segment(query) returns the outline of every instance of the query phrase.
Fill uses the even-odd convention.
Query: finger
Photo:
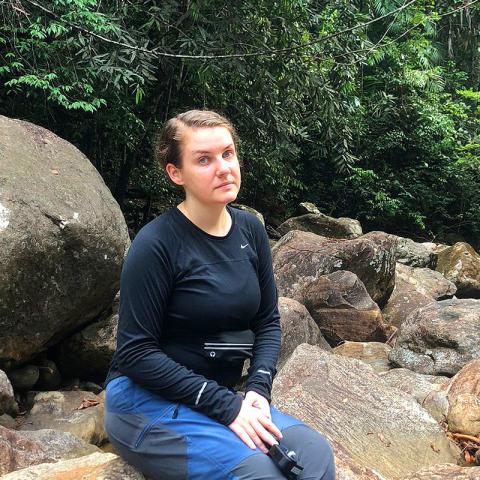
[[[257,422],[253,423],[252,421],[252,425],[255,430],[257,435],[259,436],[261,440],[266,446],[268,448],[272,445],[278,443],[277,440],[273,437],[271,433],[266,430],[260,422]]]
[[[251,425],[245,427],[246,430],[251,439],[254,443],[263,453],[267,453],[268,452],[268,448],[267,447],[262,440],[261,436],[264,436],[259,432],[257,432],[256,428],[260,429],[258,430],[263,430],[266,434],[267,432],[261,426],[258,422],[256,423],[252,422]]]
[[[260,416],[258,419],[261,423],[263,427],[274,435],[277,439],[282,440],[283,436],[280,430],[275,426],[271,420],[265,417]]]
[[[247,433],[244,428],[235,426],[236,427],[231,428],[244,443],[250,448],[254,450],[256,449],[256,446],[249,435]]]

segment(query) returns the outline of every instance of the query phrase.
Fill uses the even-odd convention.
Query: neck
[[[225,236],[231,228],[231,219],[226,209],[226,205],[205,206],[187,198],[177,206],[185,216],[199,228],[209,234],[216,236]]]

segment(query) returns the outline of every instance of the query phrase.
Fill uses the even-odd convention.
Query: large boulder
[[[465,297],[480,298],[480,256],[468,243],[460,242],[438,253],[438,260],[436,269],[457,286],[457,297]]]
[[[111,453],[93,453],[89,455],[73,459],[61,461],[53,464],[46,463],[25,468],[8,474],[2,477],[2,480],[75,480],[79,479],[92,480],[145,480],[143,475],[117,456]]]
[[[360,223],[356,220],[348,218],[333,218],[321,213],[309,213],[300,216],[287,219],[284,223],[277,227],[277,231],[284,235],[292,230],[296,230],[310,232],[323,236],[331,238],[355,238],[361,236],[363,232]]]
[[[387,326],[384,322],[382,314],[378,306],[371,298],[363,284],[355,274],[349,271],[340,270],[327,275],[322,275],[308,283],[301,291],[301,296],[305,305],[325,337],[332,342],[337,344],[339,340],[362,341],[384,341],[387,337]]]
[[[272,250],[275,277],[280,295],[295,299],[303,303],[301,294],[305,286],[316,280],[319,276],[328,274],[338,270],[347,270],[356,274],[364,285],[372,300],[381,306],[383,306],[393,290],[395,269],[395,243],[391,236],[382,232],[371,232],[358,238],[349,240],[331,239],[319,236],[309,232],[291,231],[284,236],[275,246]]]
[[[334,452],[335,460],[336,480],[387,480],[382,475],[370,468],[359,464],[354,461],[349,454],[339,443],[334,440],[329,439],[331,445]]]
[[[450,298],[456,293],[456,288],[454,284],[448,280],[441,274],[428,268],[416,268],[397,263],[395,273],[395,287],[383,311],[384,318],[391,324],[398,327],[405,321],[409,314],[418,308],[427,305],[435,300],[441,300]]]
[[[108,440],[103,424],[104,410],[104,396],[85,391],[55,391],[51,392],[43,392],[36,394],[33,400],[34,404],[29,413],[23,418],[21,430],[29,430],[52,429],[71,433],[88,443],[101,445]]]
[[[448,427],[449,431],[479,437],[480,435],[480,359],[477,359],[464,366],[455,376],[450,383],[448,391],[448,397],[449,407],[447,417]]]
[[[447,392],[450,379],[444,376],[427,375],[414,372],[405,368],[395,368],[381,374],[384,381],[391,386],[409,394],[439,422],[444,422],[447,416],[448,406]]]
[[[413,474],[406,477],[401,480],[476,480],[480,479],[480,467],[463,467],[452,464],[444,464],[442,465],[436,465],[424,468]]]
[[[436,300],[442,300],[450,298],[454,296],[457,290],[457,289],[454,283],[444,277],[440,272],[427,268],[416,268],[397,263],[396,266],[396,280],[401,279],[409,283],[420,293]]]
[[[396,240],[397,262],[414,267],[421,267],[434,268],[436,263],[436,256],[430,244],[420,243],[415,242],[411,239],[397,236],[395,236]]]
[[[62,459],[68,459],[90,454],[100,450],[99,448],[84,442],[74,435],[69,433],[50,430],[44,430],[20,432],[0,427],[0,475],[4,475],[13,471],[25,468],[34,465],[47,462],[53,462]]]
[[[399,366],[425,374],[453,376],[467,363],[480,357],[480,300],[470,299],[451,299],[432,303],[414,311],[400,327],[396,343],[390,354],[390,361]]]
[[[277,367],[278,372],[282,367],[299,344],[306,343],[317,345],[326,350],[331,350],[331,348],[322,335],[318,327],[310,315],[305,306],[294,300],[283,297],[280,297],[278,301],[282,334],[281,345]]]
[[[460,452],[437,423],[411,396],[391,387],[367,365],[360,361],[328,353],[315,346],[305,344],[299,346],[274,381],[273,392],[274,404],[286,413],[296,416],[328,438],[340,443],[350,455],[355,463],[372,469],[391,480],[399,479],[426,466],[442,463],[454,463]]]
[[[121,211],[99,174],[85,156],[74,146],[45,129],[29,123],[0,116],[0,274],[0,366],[7,370],[13,365],[24,362],[60,339],[70,331],[89,322],[110,305],[118,289],[121,266],[129,241],[126,225]]]

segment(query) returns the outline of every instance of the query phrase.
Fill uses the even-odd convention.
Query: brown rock
[[[451,376],[457,373],[464,365],[480,356],[480,300],[468,299],[452,299],[432,303],[413,312],[402,325],[399,331],[396,343],[390,354],[390,360],[395,364],[415,371],[419,373]]]
[[[360,341],[387,340],[387,328],[378,305],[372,300],[362,283],[355,274],[349,271],[337,271],[327,275],[320,276],[304,286],[300,293],[305,305],[325,337],[333,342],[340,340]]]
[[[467,297],[480,298],[480,255],[467,243],[460,242],[438,253],[438,260],[436,270],[443,274],[446,278],[454,283],[457,288],[457,297],[463,298]]]
[[[451,381],[448,393],[449,408],[447,418],[448,426],[449,430],[453,432],[475,436],[480,436],[480,358],[470,362],[459,371]]]
[[[43,464],[34,466],[17,471],[4,476],[1,480],[78,480],[82,479],[87,480],[145,480],[144,476],[132,467],[115,455],[110,453],[94,453],[87,456],[63,461],[52,464]]]
[[[335,457],[336,480],[386,480],[384,477],[370,468],[358,464],[352,459],[348,453],[338,442],[330,440],[331,445],[333,449]]]
[[[33,408],[24,418],[21,430],[28,430],[51,429],[72,433],[88,443],[100,445],[108,440],[103,424],[104,402],[103,394],[98,396],[90,392],[82,391],[54,391],[52,392],[42,392],[35,395]]]
[[[42,445],[35,441],[29,439],[20,433],[0,426],[0,475],[4,475],[10,472],[35,464],[55,461],[45,451]]]
[[[427,305],[435,301],[432,297],[426,295],[421,293],[410,283],[401,278],[396,277],[394,289],[383,311],[384,319],[391,325],[398,327],[402,325],[409,315],[419,308]]]
[[[391,386],[400,390],[410,395],[439,422],[445,422],[448,408],[447,389],[450,381],[449,377],[420,374],[404,368],[396,368],[388,371],[381,375],[385,382]]]
[[[390,480],[399,479],[423,467],[441,463],[454,462],[460,452],[449,440],[438,424],[411,396],[391,387],[367,365],[360,361],[325,352],[317,347],[304,344],[297,348],[274,381],[273,392],[274,404],[284,412],[296,416],[329,438],[341,444],[355,463],[372,469]]]
[[[280,234],[284,235],[290,231],[294,230],[310,232],[330,238],[356,238],[363,234],[360,223],[356,220],[345,218],[333,218],[321,213],[308,213],[300,216],[289,218],[276,229]]]
[[[427,268],[418,268],[410,267],[397,262],[396,267],[396,280],[401,279],[410,283],[419,293],[437,300],[442,300],[450,298],[454,296],[457,290],[455,285],[444,277],[441,273]]]
[[[441,274],[428,268],[414,268],[398,263],[396,263],[395,287],[383,311],[384,316],[386,321],[393,325],[398,327],[405,321],[409,314],[418,308],[425,306],[435,300],[440,300],[452,297],[456,293],[456,288],[454,284],[448,280]]]
[[[309,232],[292,231],[285,235],[275,246],[272,250],[273,261],[275,276],[280,295],[296,299],[302,303],[301,292],[305,286],[314,281],[320,276],[328,274],[338,270],[348,270],[356,274],[362,282],[371,297],[377,304],[384,305],[394,287],[395,251],[394,240],[388,235],[382,232],[371,232],[353,240],[328,239]]]
[[[326,350],[331,350],[331,348],[322,335],[318,327],[304,306],[297,301],[283,297],[279,297],[279,310],[281,318],[282,340],[277,368],[278,372],[283,366],[298,345],[306,343],[317,345]]]
[[[370,365],[377,372],[384,372],[390,370],[391,366],[390,367],[388,357],[391,347],[385,343],[375,342],[357,342],[347,341],[333,349],[333,353],[346,357],[360,360]]]
[[[446,464],[442,465],[435,465],[430,467],[424,468],[417,472],[404,478],[403,480],[476,480],[480,479],[480,467],[462,467],[452,464]]]

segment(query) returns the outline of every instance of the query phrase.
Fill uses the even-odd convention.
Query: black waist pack
[[[202,345],[204,357],[221,360],[235,362],[243,361],[248,358],[252,358],[253,347],[255,336],[250,329],[238,331],[227,331],[212,335],[207,335],[205,340]]]

